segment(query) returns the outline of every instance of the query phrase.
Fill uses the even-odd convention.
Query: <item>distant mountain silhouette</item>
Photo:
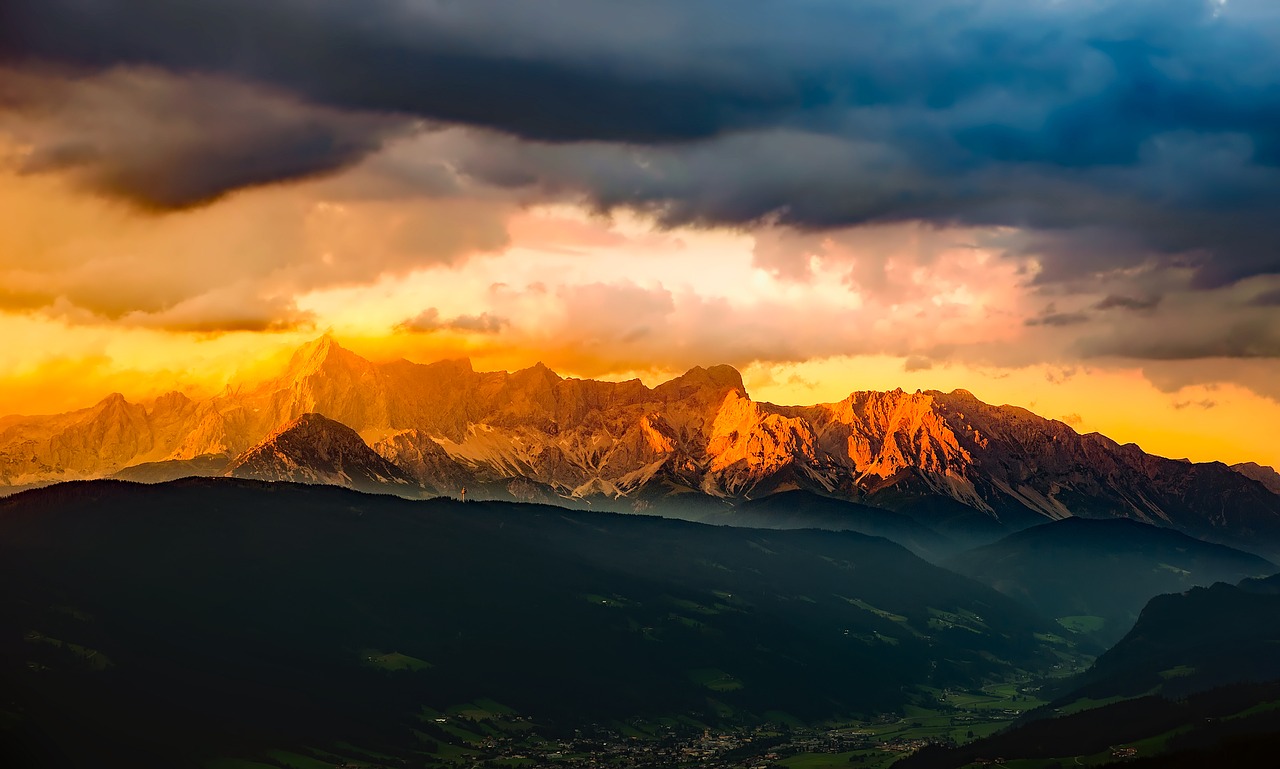
[[[209,454],[182,460],[171,460],[141,463],[129,466],[111,475],[112,479],[131,481],[145,483],[160,483],[190,477],[211,477],[223,475],[232,459],[228,455]]]
[[[1177,532],[1122,519],[1094,520],[1072,518],[1027,529],[942,562],[946,566],[1026,602],[1049,617],[1066,618],[1064,624],[1109,646],[1127,633],[1148,601],[1159,594],[1181,592],[1198,585],[1207,586],[1220,581],[1237,582],[1247,577],[1271,575],[1280,568],[1261,557],[1220,545],[1203,542]]]
[[[727,523],[740,526],[781,529],[816,528],[837,531],[846,530],[889,539],[926,558],[936,560],[961,549],[958,544],[901,513],[860,504],[803,490],[791,490],[777,493],[704,514],[697,519],[710,523]]]
[[[1250,462],[1233,465],[1230,467],[1237,472],[1261,483],[1274,493],[1280,494],[1280,473],[1271,467]]]
[[[1175,697],[1233,683],[1280,680],[1280,655],[1275,654],[1280,642],[1280,593],[1262,588],[1275,586],[1275,579],[1258,582],[1249,579],[1241,586],[1222,583],[1192,589],[1184,593],[1157,596],[1146,605],[1133,629],[1097,660],[1091,669],[1072,682],[1068,693],[1058,699],[1062,704],[1084,698],[1097,700],[1156,692]]]
[[[1055,701],[1030,713],[1009,729],[959,747],[929,746],[894,765],[903,769],[948,769],[996,763],[1067,767],[1089,765],[1083,760],[1110,752],[1116,762],[1103,765],[1163,769],[1199,769],[1203,767],[1271,766],[1280,747],[1280,656],[1274,652],[1280,642],[1280,574],[1262,579],[1248,579],[1235,586],[1224,582],[1153,598],[1142,611],[1136,625],[1084,673],[1057,683]],[[1139,753],[1136,760],[1123,755],[1130,750]]]

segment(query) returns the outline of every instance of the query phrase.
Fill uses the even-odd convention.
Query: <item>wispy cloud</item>
[[[443,330],[447,330],[481,334],[497,334],[511,323],[508,319],[485,312],[475,315],[463,315],[447,318],[442,317],[438,309],[428,308],[415,316],[407,319],[394,326],[396,331],[407,333],[430,333]]]

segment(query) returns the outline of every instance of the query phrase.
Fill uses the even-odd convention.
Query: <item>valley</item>
[[[417,765],[434,767],[479,766],[495,769],[543,764],[566,767],[711,767],[715,769],[741,769],[763,765],[815,769],[830,767],[885,768],[932,742],[965,742],[1008,726],[1024,711],[1044,703],[1024,693],[1018,683],[992,684],[977,693],[920,691],[921,701],[937,696],[930,706],[910,706],[902,717],[885,716],[869,721],[848,720],[806,724],[783,712],[768,715],[773,720],[755,725],[709,725],[687,716],[675,716],[653,721],[634,720],[604,724],[585,724],[570,736],[545,737],[531,720],[489,700],[423,712],[423,728],[435,742],[433,755],[416,759]],[[348,766],[387,769],[402,765],[396,760],[381,760],[371,751],[304,750],[300,753],[283,750],[263,752],[256,757],[216,759],[206,764],[211,769],[254,769],[263,765],[287,768],[344,763]]]
[[[0,499],[0,577],[4,578],[1,682],[11,698],[0,709],[0,748],[26,762],[77,767],[91,757],[199,769],[583,766],[959,767],[980,758],[1027,756],[1018,766],[1099,765],[1198,746],[1218,750],[1219,729],[1184,734],[1184,700],[1251,736],[1272,717],[1275,628],[1258,618],[1280,616],[1272,565],[1254,556],[1127,521],[1056,523],[1018,533],[994,545],[1007,555],[985,563],[1016,563],[1026,542],[1051,547],[1077,598],[1024,568],[985,585],[936,567],[890,540],[849,531],[747,528],[521,503],[407,499],[332,486],[222,478],[192,478],[158,484],[106,481],[64,483]],[[1225,584],[1152,599],[1110,651],[1095,617],[1058,615],[1074,601],[1098,601],[1106,583],[1127,579],[1133,600],[1195,576],[1202,567],[1249,575],[1237,588]],[[1082,726],[1093,722],[1129,725],[1100,735],[1096,751],[1064,753]],[[1026,751],[1023,735],[1056,732],[1066,741]],[[1078,580],[1098,557],[1111,564],[1097,587]],[[82,736],[73,747],[52,737],[69,729]],[[144,740],[131,725],[155,724]],[[1170,630],[1190,621],[1200,635]]]
[[[889,541],[848,532],[759,530],[508,503],[404,500],[335,488],[226,479],[194,479],[153,486],[106,481],[56,485],[0,501],[0,576],[16,589],[3,591],[5,687],[20,696],[10,724],[28,750],[71,750],[43,740],[39,729],[57,723],[86,735],[79,747],[99,756],[163,755],[170,766],[183,766],[300,746],[333,749],[340,740],[376,753],[436,761],[430,748],[473,751],[493,730],[440,735],[434,718],[461,703],[491,701],[526,719],[497,731],[536,725],[540,737],[572,736],[579,729],[639,723],[690,729],[744,734],[771,725],[805,730],[802,737],[887,717],[885,739],[907,741],[970,727],[945,696],[1077,670],[1089,659],[1050,622],[995,591],[938,569]],[[146,722],[169,737],[141,744],[128,724]]]

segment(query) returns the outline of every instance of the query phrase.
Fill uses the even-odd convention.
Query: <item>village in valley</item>
[[[535,766],[574,768],[706,767],[710,769],[731,769],[851,767],[857,769],[886,769],[897,760],[931,743],[955,744],[987,735],[1013,722],[1024,710],[1044,703],[1016,684],[1003,684],[978,692],[933,691],[938,701],[931,707],[910,707],[904,716],[883,716],[871,721],[805,725],[782,713],[770,721],[749,726],[711,727],[690,716],[590,725],[559,734],[498,703],[486,699],[440,711],[424,709],[416,733],[425,754],[416,759],[394,759],[353,749],[341,756],[314,750],[311,755],[281,751],[270,754],[271,761],[289,769],[319,769],[323,766],[344,769],[440,768],[507,769]],[[210,769],[240,769],[262,763],[224,761]]]

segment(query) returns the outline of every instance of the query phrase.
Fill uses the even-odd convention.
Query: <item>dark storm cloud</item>
[[[710,136],[730,128],[762,124],[831,100],[827,65],[834,64],[833,35],[820,42],[831,54],[811,62],[797,61],[795,54],[813,41],[810,19],[763,18],[782,9],[774,3],[682,2],[667,0],[643,4],[579,0],[539,3],[510,0],[364,0],[207,0],[84,2],[77,0],[14,0],[0,18],[0,54],[12,60],[44,59],[91,67],[141,63],[187,72],[213,72],[281,85],[316,101],[359,110],[396,112],[491,127],[538,139],[677,140]],[[768,75],[746,55],[763,44],[783,58],[777,75]],[[842,18],[837,8],[819,3],[812,9],[818,18]]]
[[[47,62],[91,69],[140,64],[264,84],[343,114],[388,114],[486,127],[525,140],[487,147],[468,159],[467,170],[489,183],[584,195],[599,207],[630,206],[652,211],[667,223],[748,223],[767,218],[805,229],[903,220],[1016,228],[1007,250],[1040,258],[1039,282],[1053,282],[1148,264],[1188,266],[1201,288],[1280,271],[1280,231],[1272,225],[1280,203],[1280,19],[1271,0],[859,0],[651,0],[641,3],[601,0],[419,0],[115,0],[8,0],[0,12],[0,54],[15,67]],[[330,113],[313,126],[321,136],[252,142],[262,161],[236,157],[222,176],[208,171],[221,165],[184,154],[173,168],[196,167],[197,184],[174,178],[147,196],[160,205],[197,201],[227,189],[349,164],[383,140],[380,126],[334,131]],[[69,144],[53,161],[83,163],[83,148]]]
[[[1089,318],[1087,314],[1078,312],[1062,313],[1053,312],[1029,319],[1023,322],[1028,326],[1039,326],[1062,327],[1084,324],[1088,322]]]
[[[1274,328],[1261,324],[1251,324],[1230,329],[1229,333],[1218,336],[1201,336],[1186,338],[1117,339],[1101,345],[1086,345],[1086,353],[1093,355],[1158,360],[1190,360],[1210,358],[1280,358],[1280,336]]]
[[[93,189],[123,198],[146,208],[174,209],[203,204],[235,189],[332,172],[365,157],[402,128],[401,121],[314,105],[221,78],[202,76],[177,78],[153,69],[115,69],[98,76],[67,81],[48,74],[0,70],[0,108],[0,132],[12,133],[31,147],[16,166],[22,174],[66,170]]]
[[[1191,360],[1213,358],[1280,358],[1280,318],[1273,313],[1269,316],[1259,314],[1249,317],[1220,317],[1208,314],[1179,317],[1168,316],[1140,325],[1136,324],[1112,329],[1109,334],[1081,338],[1078,348],[1087,357],[1107,356],[1160,361]]]

